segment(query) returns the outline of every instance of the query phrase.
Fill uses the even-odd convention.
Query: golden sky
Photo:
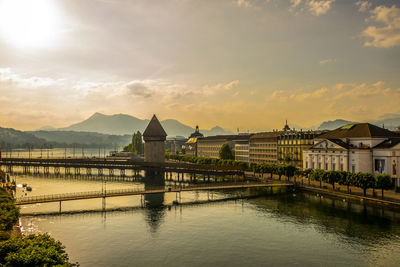
[[[154,112],[161,120],[172,118],[191,126],[198,124],[204,129],[217,125],[232,129],[282,128],[285,118],[291,123],[303,127],[315,127],[323,121],[340,118],[355,121],[373,120],[400,113],[400,5],[399,1],[301,0],[150,0],[92,0],[0,0],[0,126],[25,130],[34,129],[47,125],[61,128],[80,121],[97,112],[108,114],[124,113],[148,120]]]

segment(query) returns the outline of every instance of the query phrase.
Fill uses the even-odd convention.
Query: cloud
[[[312,0],[308,1],[307,5],[312,15],[319,16],[325,14],[330,10],[331,6],[332,3],[336,1],[334,0],[318,0],[320,1],[315,0]]]
[[[290,0],[290,4],[289,11],[295,14],[298,9],[300,11],[307,10],[314,16],[319,16],[327,13],[331,8],[332,3],[336,1],[337,0],[304,0],[306,1],[300,0]]]
[[[128,90],[128,94],[133,96],[137,96],[147,98],[152,96],[152,93],[150,89],[145,85],[143,83],[134,81],[127,84],[126,87]]]
[[[327,58],[329,59],[325,59],[318,62],[322,65],[333,63],[336,63],[336,59],[334,58]]]
[[[252,6],[252,5],[249,0],[237,0],[236,3],[239,7],[243,7],[247,8]]]
[[[296,8],[302,3],[302,0],[290,0],[290,4],[291,4],[289,8],[290,13],[291,12],[295,12]]]
[[[386,96],[390,96],[391,92],[391,88],[385,87],[385,83],[382,81],[378,81],[378,82],[371,84],[361,83],[363,84],[353,84],[346,87],[341,87],[338,91],[333,98],[333,99],[337,100],[345,98],[355,98],[359,99],[367,97]]]
[[[321,88],[319,89],[314,91],[310,93],[304,93],[296,95],[291,96],[293,99],[294,97],[296,101],[302,101],[310,99],[319,99],[323,97],[329,90],[326,88]]]
[[[392,7],[379,6],[374,9],[370,11],[372,16],[368,20],[379,24],[381,26],[375,26],[375,25],[367,27],[361,34],[367,39],[364,43],[364,46],[371,47],[384,48],[388,48],[400,45],[400,9],[393,5]]]
[[[367,1],[359,0],[354,4],[359,7],[359,12],[364,12],[368,10],[371,6],[371,3]]]

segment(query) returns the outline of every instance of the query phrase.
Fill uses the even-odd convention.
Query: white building
[[[339,170],[354,172],[381,173],[389,174],[393,177],[400,178],[399,170],[400,172],[400,134],[376,126],[368,123],[361,123],[359,124],[350,124],[321,135],[314,139],[314,145],[303,151],[303,169],[310,169]],[[396,184],[400,187],[399,178]]]

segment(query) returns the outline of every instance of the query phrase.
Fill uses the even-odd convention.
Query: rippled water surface
[[[104,204],[101,199],[62,202],[62,213],[58,215],[59,203],[52,203],[22,207],[22,225],[25,233],[34,232],[47,232],[64,243],[72,262],[78,261],[83,266],[264,266],[268,265],[291,266],[400,266],[400,213],[329,198],[301,192],[282,192],[263,191],[261,196],[243,199],[231,200],[240,195],[256,196],[256,192],[250,191],[239,192],[235,191],[216,192],[211,195],[204,192],[182,193],[180,201],[187,204],[177,206],[172,204],[179,196],[173,193],[150,195],[143,199],[139,196],[108,198]],[[18,188],[18,195],[41,195],[49,193],[79,192],[101,190],[104,185],[103,179],[71,178],[48,176],[17,175],[17,183],[26,183],[33,188],[32,192],[23,191],[23,188]],[[145,185],[140,181],[114,179],[107,181],[106,188],[119,189]],[[34,217],[31,213],[44,213]],[[223,201],[224,197],[232,199]],[[192,202],[203,202],[198,205]]]

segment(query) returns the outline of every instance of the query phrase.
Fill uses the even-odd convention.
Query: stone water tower
[[[165,142],[167,134],[163,128],[159,121],[154,114],[143,134],[143,138],[145,142],[144,147],[144,158],[145,162],[165,162]]]

